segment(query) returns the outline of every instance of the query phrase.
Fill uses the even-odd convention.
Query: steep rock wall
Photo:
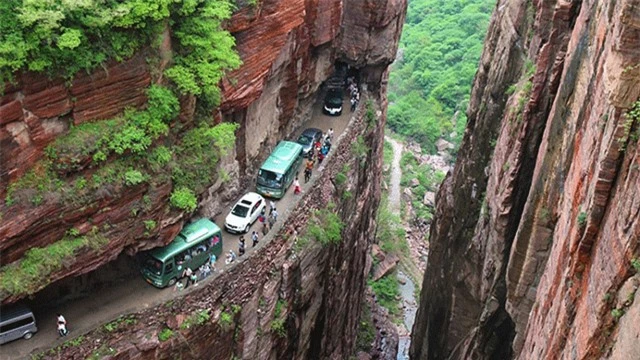
[[[222,85],[223,99],[215,119],[239,123],[240,127],[236,133],[236,146],[220,164],[232,180],[223,184],[222,179],[212,179],[213,183],[201,197],[197,215],[211,216],[220,212],[220,205],[234,197],[278,140],[287,136],[307,118],[321,83],[331,74],[335,60],[370,68],[364,74],[364,81],[378,89],[387,65],[393,60],[404,18],[406,2],[402,0],[351,3],[347,6],[341,1],[322,2],[290,0],[284,1],[267,0],[239,9],[226,25],[234,35],[243,65],[224,79]],[[182,227],[183,214],[168,207],[171,185],[169,181],[158,184],[141,184],[133,187],[113,186],[86,194],[80,201],[68,201],[64,194],[45,194],[36,206],[31,200],[33,193],[28,191],[19,194],[23,200],[11,205],[0,203],[0,263],[5,265],[19,260],[29,248],[46,246],[60,240],[71,227],[83,234],[97,228],[109,243],[97,252],[85,249],[75,256],[75,261],[54,272],[46,279],[47,283],[89,272],[114,259],[125,249],[130,254],[167,243]],[[0,101],[0,145],[2,149],[0,167],[0,196],[4,197],[8,185],[32,169],[44,156],[43,149],[58,137],[66,134],[72,124],[96,121],[114,116],[129,106],[137,107],[145,103],[144,89],[151,83],[162,81],[157,70],[165,65],[147,61],[148,51],[144,51],[120,64],[111,63],[89,75],[79,75],[69,84],[30,74],[21,74],[16,85],[7,85]],[[85,156],[80,162],[79,171],[64,175],[64,182],[90,177],[95,170],[88,166],[91,159]],[[194,109],[193,98],[183,98],[179,121],[190,127]],[[358,51],[352,51],[349,41],[369,39]],[[154,220],[159,225],[152,231],[146,230],[142,220]],[[2,302],[13,302],[23,295],[9,296],[2,294]],[[161,51],[170,52],[170,42],[166,38]],[[365,15],[366,22],[351,19]]]
[[[179,298],[138,313],[130,314],[110,331],[100,328],[86,334],[77,346],[56,349],[42,353],[41,358],[83,359],[95,354],[108,355],[115,359],[231,359],[348,359],[352,352],[368,273],[371,265],[368,254],[375,230],[375,215],[380,196],[383,136],[386,102],[383,89],[370,94],[376,110],[376,123],[365,121],[366,109],[362,106],[345,132],[337,141],[313,187],[300,199],[286,223],[279,222],[270,233],[277,233],[268,243],[264,238],[258,248],[239,260],[239,264],[198,288]],[[335,210],[344,223],[341,242],[323,246],[314,240],[303,242],[303,235],[314,210],[327,208],[330,202],[337,204]],[[358,137],[363,137],[368,149],[364,156],[353,156],[351,148]],[[346,168],[350,169],[346,174],[348,182],[336,186],[334,178]],[[203,322],[193,322],[193,316],[205,312],[209,315]],[[348,191],[352,197],[343,196]]]
[[[640,96],[640,1],[629,0],[613,2],[581,1],[498,1],[492,18],[468,111],[469,122],[455,169],[446,178],[438,194],[436,212],[431,232],[431,251],[412,339],[411,353],[413,359],[520,358],[632,358],[640,353],[637,342],[630,341],[639,329],[627,316],[638,312],[634,296],[637,286],[630,260],[638,256],[640,227],[638,220],[638,119],[625,115]]]

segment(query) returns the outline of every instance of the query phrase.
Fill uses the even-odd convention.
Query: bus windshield
[[[283,175],[269,171],[264,170],[260,170],[257,181],[259,185],[265,186],[273,188],[281,188],[282,186]]]
[[[144,261],[144,265],[147,270],[148,270],[153,274],[158,276],[162,274],[163,264],[161,261],[153,257],[154,256],[146,255]]]

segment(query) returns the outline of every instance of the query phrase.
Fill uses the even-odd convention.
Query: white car
[[[254,192],[249,192],[242,197],[232,208],[230,213],[227,216],[225,220],[225,228],[228,232],[235,233],[247,233],[252,225],[258,218],[266,205],[265,200],[262,196]]]

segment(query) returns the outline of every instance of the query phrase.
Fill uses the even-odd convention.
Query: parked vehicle
[[[14,306],[4,307],[0,310],[0,345],[20,338],[29,339],[38,331],[36,324],[35,317],[32,311],[28,307],[21,305],[12,305]]]
[[[183,228],[173,241],[166,246],[153,249],[147,252],[142,253],[140,257],[142,274],[146,281],[152,285],[161,288],[174,285],[182,276],[187,266],[194,271],[209,260],[210,253],[220,257],[223,247],[221,229],[214,223],[207,219],[199,219]]]
[[[266,205],[264,198],[260,195],[254,192],[249,192],[242,197],[232,208],[225,220],[225,228],[228,232],[237,233],[246,233],[249,231],[250,227],[257,219]]]
[[[313,144],[317,141],[321,141],[323,134],[322,130],[315,128],[309,128],[304,130],[298,139],[297,143],[303,146],[303,153],[306,158],[307,155],[313,147]]]
[[[337,88],[332,88],[334,89],[329,89],[325,97],[324,102],[323,113],[330,115],[338,116],[342,113],[343,94],[342,90]]]
[[[257,183],[256,188],[258,193],[264,196],[275,198],[282,198],[295,178],[303,159],[303,149],[301,144],[288,141],[281,141],[262,165],[257,176]]]

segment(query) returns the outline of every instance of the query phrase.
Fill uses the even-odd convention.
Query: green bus
[[[279,199],[283,197],[296,176],[303,159],[302,155],[303,151],[303,147],[298,143],[287,141],[281,141],[262,165],[258,173],[256,189],[258,193],[265,196]]]
[[[220,228],[210,220],[202,218],[184,227],[174,240],[170,244],[142,253],[141,258],[141,272],[146,281],[152,285],[161,288],[174,285],[182,276],[187,267],[195,271],[209,260],[211,253],[219,258],[223,250],[222,235]]]

